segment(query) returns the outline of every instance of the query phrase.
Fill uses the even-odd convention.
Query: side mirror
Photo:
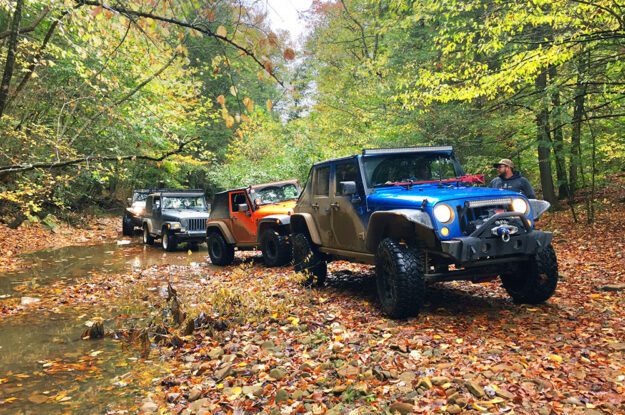
[[[240,212],[247,212],[249,209],[248,205],[246,203],[244,204],[238,204],[237,207],[237,211]]]
[[[357,193],[357,189],[356,182],[354,181],[344,181],[340,182],[340,184],[341,189],[340,194],[343,196],[349,196],[353,195]]]
[[[130,205],[132,204],[132,198],[128,197],[130,198],[127,198],[127,202],[129,206]]]

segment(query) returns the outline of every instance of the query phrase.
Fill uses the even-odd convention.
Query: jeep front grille
[[[461,230],[464,235],[470,235],[491,217],[498,213],[507,212],[511,210],[511,199],[507,198],[473,201],[466,202],[464,206],[458,206],[457,209]],[[506,218],[501,221],[518,227],[520,231],[524,231],[525,227],[519,218]]]
[[[188,222],[188,230],[191,231],[204,231],[206,228],[206,219],[189,219]]]

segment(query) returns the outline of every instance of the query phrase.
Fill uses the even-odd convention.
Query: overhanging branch
[[[27,163],[4,166],[0,167],[0,174],[15,173],[19,173],[36,169],[55,169],[83,163],[99,161],[113,161],[136,160],[143,160],[159,162],[173,155],[181,153],[186,146],[200,139],[197,137],[183,142],[175,149],[165,153],[157,157],[145,155],[106,156],[86,156],[64,161],[47,163]]]
[[[235,48],[255,61],[260,66],[280,85],[284,87],[283,82],[274,75],[268,68],[265,62],[260,61],[252,51],[240,45],[227,37],[214,32],[208,28],[195,23],[191,23],[171,18],[137,10],[130,9],[119,5],[114,5],[92,0],[76,0],[78,5],[86,5],[99,7],[128,16],[134,16],[159,21],[164,22],[194,30],[203,34],[217,39]]]

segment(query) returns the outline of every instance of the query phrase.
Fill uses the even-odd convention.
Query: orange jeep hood
[[[255,212],[254,214],[262,217],[270,215],[279,214],[287,214],[292,211],[296,204],[296,200],[288,201],[270,204],[260,206]]]

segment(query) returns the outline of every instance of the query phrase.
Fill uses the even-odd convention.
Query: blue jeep
[[[483,281],[500,277],[506,290],[517,303],[542,303],[553,295],[558,281],[557,258],[551,245],[552,233],[534,230],[534,221],[549,208],[548,202],[527,199],[524,195],[506,190],[474,186],[482,177],[466,175],[450,147],[416,147],[410,148],[365,150],[359,155],[320,162],[312,167],[308,180],[291,217],[292,242],[295,270],[308,274],[307,284],[322,284],[326,277],[328,260],[340,259],[375,265],[377,290],[382,309],[390,317],[401,318],[417,314],[426,297],[426,283],[457,280]]]

